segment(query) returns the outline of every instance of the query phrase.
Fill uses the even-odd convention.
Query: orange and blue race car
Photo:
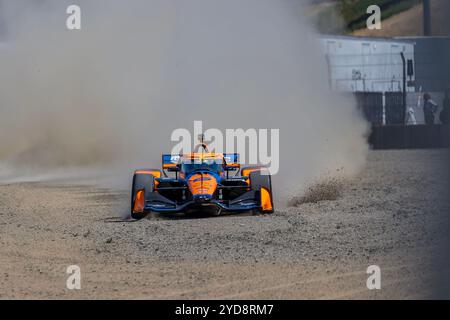
[[[263,213],[273,213],[274,209],[270,174],[265,167],[259,166],[240,168],[238,154],[200,152],[177,155],[166,154],[162,156],[162,170],[154,169],[141,169],[134,172],[131,197],[131,216],[135,219],[144,218],[149,212],[164,213],[181,213],[201,212],[219,215],[223,212],[242,212],[247,211]]]

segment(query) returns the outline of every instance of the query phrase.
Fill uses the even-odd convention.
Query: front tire
[[[134,174],[133,179],[131,197],[131,217],[134,219],[139,220],[147,216],[149,212],[137,212],[133,209],[135,208],[136,197],[139,191],[144,191],[144,203],[150,193],[154,191],[154,176],[150,174]]]

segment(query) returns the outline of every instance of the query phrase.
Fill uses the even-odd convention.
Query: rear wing
[[[172,167],[174,167],[180,164],[181,158],[182,156],[178,154],[163,154],[162,157],[162,168],[164,169],[168,169]],[[240,168],[239,158],[239,154],[235,153],[228,153],[223,154],[223,160],[227,166]],[[207,156],[214,156],[214,154],[204,154]],[[217,157],[221,154],[216,154]]]
[[[162,168],[165,169],[166,169],[177,166],[179,164],[181,156],[176,154],[163,154],[162,157]]]

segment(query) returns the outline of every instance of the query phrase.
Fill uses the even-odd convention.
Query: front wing
[[[190,209],[199,209],[207,207],[216,207],[224,211],[239,212],[247,211],[261,208],[261,204],[258,198],[256,190],[251,190],[232,200],[222,200],[211,198],[204,198],[200,200],[188,200],[181,203],[177,203],[163,196],[156,192],[153,192],[147,195],[144,206],[144,211],[150,212],[167,213],[175,213],[184,212]]]

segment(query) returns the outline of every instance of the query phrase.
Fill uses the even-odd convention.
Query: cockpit
[[[223,170],[223,161],[219,159],[186,159],[182,161],[181,166],[181,171],[187,174],[197,170],[204,170],[214,172],[220,174]]]

